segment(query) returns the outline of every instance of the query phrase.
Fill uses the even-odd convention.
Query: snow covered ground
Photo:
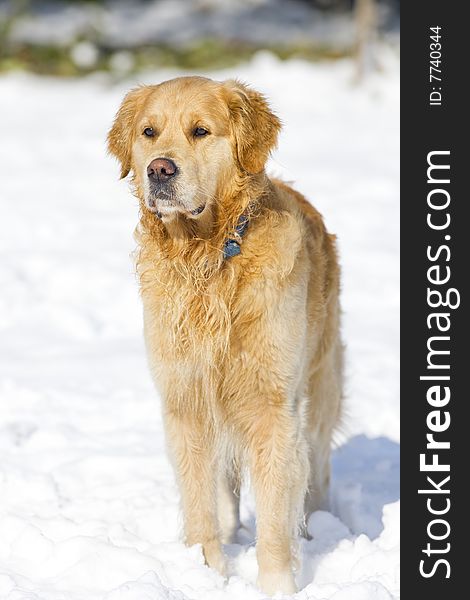
[[[132,236],[138,209],[125,182],[118,182],[118,166],[105,155],[105,135],[124,91],[137,82],[131,81],[112,86],[98,77],[73,81],[42,79],[18,73],[0,77],[0,596],[3,600],[257,600],[264,597],[255,587],[254,509],[250,494],[243,495],[241,542],[225,548],[231,564],[228,582],[204,565],[200,547],[186,548],[180,541],[177,489],[165,452],[159,404],[147,371],[142,338],[141,310],[130,254],[134,247]],[[298,572],[299,600],[385,600],[398,598],[399,449],[398,372],[398,59],[389,52],[382,54],[382,71],[360,87],[351,86],[352,66],[348,61],[315,65],[293,61],[282,63],[264,53],[237,69],[212,74],[215,78],[237,75],[267,93],[286,125],[270,171],[293,181],[323,212],[329,229],[338,234],[343,270],[344,336],[348,351],[347,410],[333,459],[332,511],[314,514],[308,526],[315,539],[302,542],[302,565]],[[174,75],[166,71],[142,75],[139,82],[156,82]]]

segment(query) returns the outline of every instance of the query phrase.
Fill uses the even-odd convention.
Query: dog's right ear
[[[112,127],[107,136],[108,148],[108,152],[117,158],[121,164],[121,170],[120,179],[126,177],[131,169],[131,153],[135,132],[135,121],[138,111],[143,104],[150,91],[150,86],[142,86],[129,91],[123,101],[117,113]]]

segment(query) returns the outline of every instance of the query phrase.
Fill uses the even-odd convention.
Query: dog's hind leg
[[[310,515],[317,510],[329,510],[329,494],[330,472],[330,436],[321,443],[312,444],[309,451],[309,457],[310,469],[308,487],[304,504],[305,526],[307,525]],[[309,537],[307,533],[305,537]]]
[[[305,523],[307,523],[311,514],[318,510],[329,510],[330,458],[333,433],[338,424],[341,415],[342,393],[342,348],[339,343],[336,349],[327,357],[323,366],[315,373],[310,382],[310,402],[307,429],[307,436],[309,444],[309,474],[308,489],[305,499],[304,507]]]
[[[240,481],[237,473],[227,472],[220,470],[218,479],[217,490],[217,498],[218,518],[222,543],[226,544],[233,543],[235,534],[240,525],[239,509],[240,487]]]

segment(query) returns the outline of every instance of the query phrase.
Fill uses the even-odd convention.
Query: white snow
[[[243,495],[241,542],[225,548],[231,564],[228,582],[204,565],[200,547],[186,548],[181,542],[177,490],[165,450],[159,404],[147,370],[142,338],[141,309],[131,259],[137,205],[125,182],[118,182],[118,165],[105,155],[105,135],[123,94],[136,80],[112,86],[100,77],[68,81],[13,74],[0,77],[0,228],[0,598],[7,600],[253,600],[265,597],[255,588],[254,508],[250,494]],[[347,345],[347,410],[333,459],[332,512],[315,513],[308,524],[314,540],[302,541],[297,600],[386,600],[398,598],[399,449],[398,383],[398,59],[389,51],[382,55],[382,71],[360,87],[352,86],[353,67],[348,61],[315,65],[294,61],[283,63],[263,52],[247,65],[212,75],[216,78],[239,76],[267,94],[286,125],[270,171],[291,180],[323,212],[329,229],[338,234],[343,272],[344,339]],[[176,74],[167,71],[141,75],[139,82],[156,82]]]
[[[91,68],[96,65],[99,56],[99,52],[97,48],[93,43],[84,40],[75,44],[71,49],[70,54],[73,61],[78,67],[83,68]]]

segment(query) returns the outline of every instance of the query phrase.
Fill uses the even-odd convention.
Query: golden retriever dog
[[[201,77],[182,77],[156,85],[142,86],[126,94],[108,136],[109,150],[121,163],[121,178],[132,172],[134,192],[140,203],[140,221],[135,232],[139,248],[137,262],[144,312],[144,331],[150,369],[161,398],[168,447],[180,489],[186,544],[201,544],[207,565],[226,572],[221,543],[228,543],[239,526],[238,503],[241,478],[248,471],[256,502],[258,585],[266,594],[295,592],[296,540],[310,513],[321,506],[328,492],[331,434],[339,418],[342,393],[342,347],[339,334],[339,275],[334,236],[327,233],[321,216],[303,196],[284,183],[266,176],[265,163],[278,138],[280,123],[261,94],[235,80],[219,82]]]

